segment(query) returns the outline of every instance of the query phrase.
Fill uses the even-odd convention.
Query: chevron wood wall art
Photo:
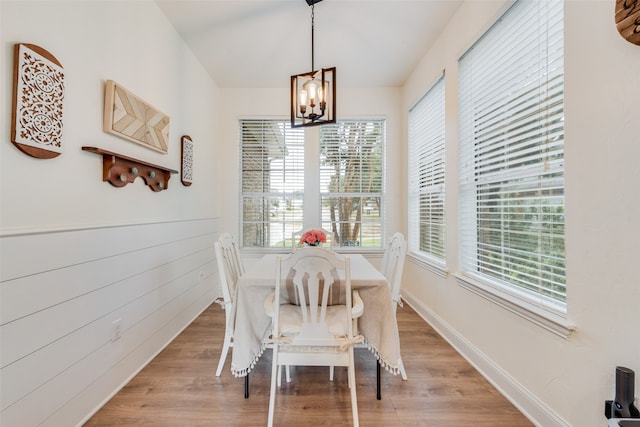
[[[106,80],[105,85],[105,98],[103,124],[103,130],[162,153],[168,153],[169,127],[170,118],[112,80]]]

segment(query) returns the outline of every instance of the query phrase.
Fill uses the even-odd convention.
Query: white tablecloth
[[[231,368],[234,376],[246,376],[255,365],[265,349],[264,340],[270,334],[271,318],[264,312],[264,302],[274,286],[276,270],[276,255],[265,255],[240,278],[237,287],[237,305]],[[364,304],[364,313],[358,320],[359,333],[363,335],[367,346],[386,370],[397,375],[400,356],[399,335],[388,284],[384,276],[360,254],[349,254],[351,265],[351,280],[353,289],[358,289]]]

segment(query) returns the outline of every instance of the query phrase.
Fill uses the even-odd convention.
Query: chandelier
[[[314,10],[315,4],[323,0],[305,0],[311,8],[311,71],[306,73],[291,76],[291,127],[314,126],[329,123],[335,123],[336,97],[335,81],[336,77],[336,67],[315,70],[314,64]]]

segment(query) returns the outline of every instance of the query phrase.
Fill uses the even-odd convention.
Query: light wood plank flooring
[[[250,399],[243,398],[244,378],[234,378],[230,371],[231,352],[221,377],[214,377],[222,345],[224,329],[224,313],[217,304],[212,304],[164,350],[87,422],[84,426],[262,426],[267,424],[271,362],[270,349],[265,352],[250,377]],[[409,377],[407,382],[382,370],[382,400],[376,400],[375,359],[367,349],[356,349],[356,368],[359,417],[361,426],[516,427],[533,425],[508,401],[407,305],[397,310],[403,360]],[[284,382],[277,395],[275,424],[279,426],[351,426],[351,410],[346,369],[337,367],[334,382],[329,381],[327,368],[292,367],[292,383]]]

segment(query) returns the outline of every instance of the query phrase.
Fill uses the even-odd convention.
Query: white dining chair
[[[363,340],[361,336],[354,336],[353,329],[354,319],[362,315],[364,307],[357,291],[351,291],[350,261],[348,256],[341,257],[334,252],[319,248],[310,247],[301,249],[284,258],[278,258],[274,291],[265,303],[265,308],[272,317],[271,341],[273,346],[272,373],[269,407],[268,425],[272,427],[275,414],[276,390],[280,366],[348,366],[348,384],[351,393],[352,415],[354,427],[359,425],[358,415],[353,344]],[[296,300],[297,304],[281,302],[281,285],[290,280],[296,295],[288,295],[290,300]],[[341,281],[344,286],[343,294],[346,301],[336,301],[332,304],[332,299],[341,295]],[[337,279],[340,269],[343,273],[344,280]]]
[[[220,285],[223,296],[222,299],[217,299],[216,302],[221,305],[225,312],[225,334],[223,348],[216,371],[216,376],[220,376],[226,360],[229,349],[233,346],[235,330],[236,296],[236,292],[237,282],[241,275],[245,273],[245,268],[242,262],[237,244],[234,237],[229,233],[223,233],[214,245],[220,279]],[[287,381],[290,381],[290,371],[288,365],[285,369]],[[245,397],[248,397],[248,390],[245,390]]]
[[[238,279],[245,271],[235,239],[230,233],[222,233],[214,244],[219,275],[220,286],[222,293],[222,299],[216,300],[222,307],[225,311],[225,334],[223,347],[216,372],[216,376],[220,376],[229,350],[233,345],[233,340],[235,323],[236,299],[236,287]]]
[[[386,245],[380,270],[385,277],[388,283],[393,303],[394,318],[398,306],[403,306],[400,288],[405,258],[407,250],[407,242],[402,233],[396,231]],[[403,380],[407,381],[408,377],[401,357],[399,363],[399,370]],[[329,374],[331,382],[334,377],[334,367],[331,365]],[[357,334],[357,325],[355,331]],[[380,395],[379,389],[377,394]]]
[[[386,246],[380,270],[387,280],[389,285],[393,304],[394,315],[398,305],[403,306],[400,290],[401,281],[403,272],[405,258],[407,250],[407,242],[402,233],[396,231],[393,235]],[[407,374],[401,358],[399,364],[399,369],[402,376],[403,380],[407,380]]]

